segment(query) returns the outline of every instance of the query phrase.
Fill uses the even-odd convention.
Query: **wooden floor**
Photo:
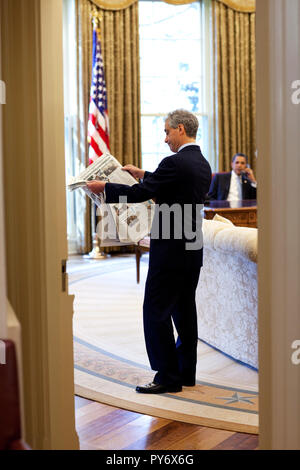
[[[76,427],[80,443],[80,450],[201,450],[258,450],[258,436],[216,429],[149,416],[117,408],[75,396]]]

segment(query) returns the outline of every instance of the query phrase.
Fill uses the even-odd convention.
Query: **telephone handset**
[[[241,172],[242,176],[245,176],[243,177],[248,178],[248,174],[245,170]],[[248,164],[246,164],[246,168],[250,168],[250,165]]]

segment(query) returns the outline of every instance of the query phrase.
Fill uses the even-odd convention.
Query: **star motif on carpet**
[[[226,401],[226,404],[239,403],[254,404],[251,400],[257,397],[255,396],[243,396],[241,395],[237,392],[236,392],[230,397],[216,397],[217,399],[221,399]]]

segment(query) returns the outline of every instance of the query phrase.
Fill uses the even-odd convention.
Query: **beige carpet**
[[[134,389],[136,385],[150,382],[154,373],[150,370],[144,344],[142,321],[142,308],[144,285],[147,269],[148,256],[143,256],[141,264],[141,284],[136,284],[135,258],[131,255],[124,255],[99,261],[74,257],[68,262],[69,284],[69,293],[75,294],[74,311],[75,391],[77,395],[130,410],[156,416],[228,430],[252,433],[258,433],[258,376],[257,372],[239,364],[199,341],[198,350],[197,383],[195,387],[184,387],[182,392],[175,394],[149,395],[137,394]]]

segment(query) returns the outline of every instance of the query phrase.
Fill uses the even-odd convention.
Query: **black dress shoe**
[[[182,387],[181,385],[175,386],[177,385],[171,386],[166,386],[161,384],[157,384],[153,382],[150,383],[143,386],[137,386],[136,388],[136,392],[140,393],[149,394],[156,394],[165,393],[167,392],[174,393],[182,391]]]

